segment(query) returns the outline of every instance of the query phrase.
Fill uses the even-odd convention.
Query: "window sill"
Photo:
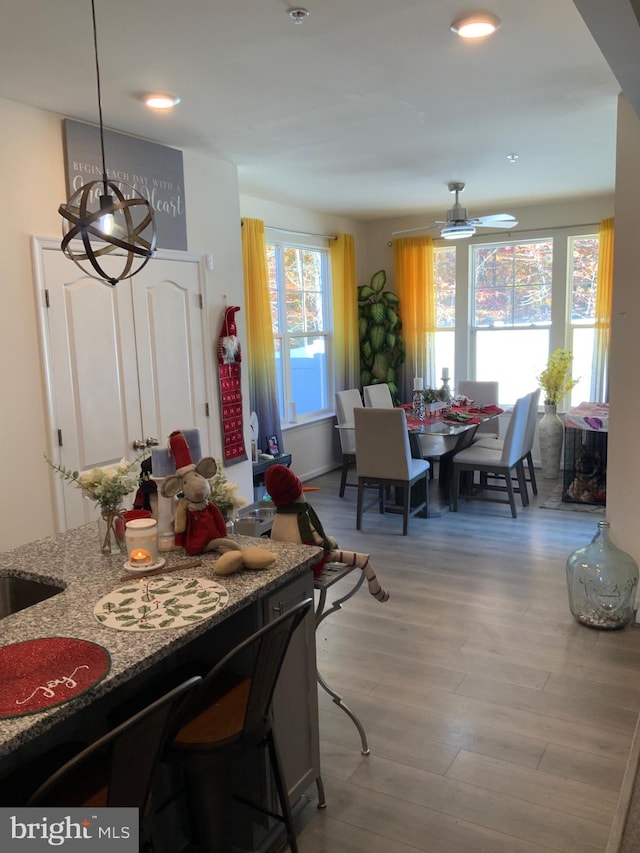
[[[315,426],[326,421],[333,421],[336,416],[334,412],[329,413],[325,413],[294,422],[281,422],[281,429],[283,433],[290,431],[302,430],[306,428]]]

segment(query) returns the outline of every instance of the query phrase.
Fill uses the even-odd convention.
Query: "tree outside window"
[[[482,381],[499,381],[501,402],[512,403],[519,397],[537,387],[537,374],[547,361],[551,321],[553,240],[477,245],[472,248],[473,316],[472,335],[474,341],[475,379]]]

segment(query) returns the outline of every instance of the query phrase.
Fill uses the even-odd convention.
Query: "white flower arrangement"
[[[120,462],[114,465],[94,468],[81,473],[66,468],[55,463],[45,455],[46,461],[59,475],[64,480],[72,483],[82,490],[84,497],[95,502],[104,511],[113,512],[121,506],[124,497],[136,489],[138,485],[140,476],[138,468],[141,456],[130,462],[123,458]]]
[[[245,505],[247,501],[237,494],[238,485],[228,481],[225,471],[220,460],[216,459],[217,470],[215,475],[208,481],[211,487],[211,493],[209,501],[217,506],[220,511],[225,518],[232,518],[235,514],[236,510]]]

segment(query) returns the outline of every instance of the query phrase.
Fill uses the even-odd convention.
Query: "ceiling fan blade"
[[[515,226],[519,223],[512,215],[504,213],[500,213],[471,219],[470,221],[475,225],[483,227],[498,226],[505,227],[509,225]]]

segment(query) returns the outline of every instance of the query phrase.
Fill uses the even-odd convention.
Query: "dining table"
[[[429,458],[428,452],[424,453],[420,438],[426,436],[434,437],[433,458],[438,458],[438,488],[430,490],[428,506],[421,514],[427,517],[437,517],[449,511],[449,492],[453,468],[452,462],[455,454],[471,445],[480,424],[498,418],[505,410],[497,405],[477,406],[473,404],[448,406],[426,414],[424,418],[415,417],[412,403],[400,405],[406,414],[408,435],[413,458]],[[354,422],[336,424],[337,429],[355,430]],[[413,499],[417,501],[425,499],[417,493]]]

